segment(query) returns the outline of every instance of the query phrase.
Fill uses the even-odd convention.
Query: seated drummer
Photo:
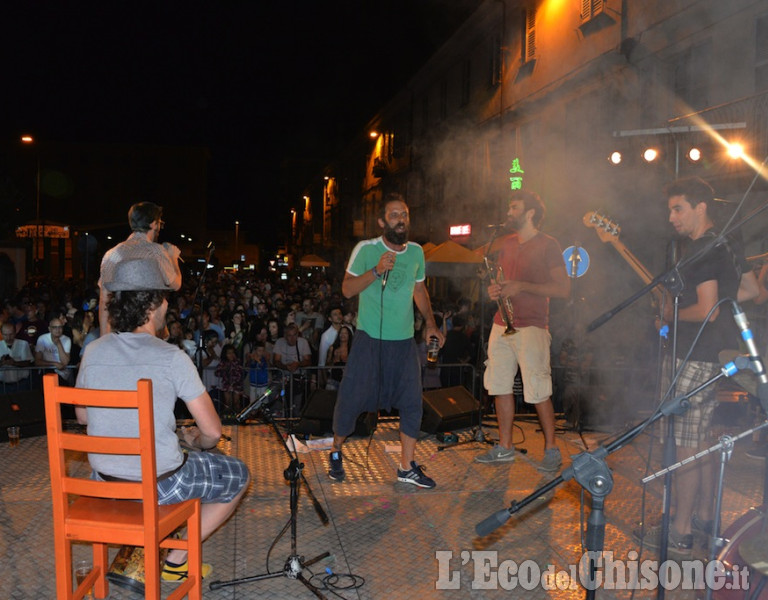
[[[233,457],[201,451],[216,447],[222,433],[220,419],[191,359],[184,351],[159,339],[155,334],[164,328],[169,289],[156,262],[150,259],[125,260],[116,266],[113,280],[104,284],[110,294],[107,307],[112,332],[87,345],[80,367],[76,387],[98,389],[135,390],[139,379],[152,379],[153,391],[159,504],[170,504],[198,497],[202,500],[201,514],[202,538],[206,539],[233,513],[247,488],[251,477],[244,463]],[[127,419],[123,410],[77,407],[79,423],[87,423],[89,436],[138,435],[137,419]],[[139,457],[130,456],[91,454],[89,460],[96,478],[106,480],[139,480],[141,476]],[[182,581],[188,570],[186,551],[175,549],[169,552],[162,573],[163,581]],[[189,447],[202,450],[183,453],[177,433],[174,409],[177,398],[183,400],[197,425],[182,430],[184,441]],[[203,564],[203,577],[212,573],[211,565]]]

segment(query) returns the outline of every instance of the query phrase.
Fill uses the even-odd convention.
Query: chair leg
[[[93,558],[93,569],[99,571],[99,575],[94,587],[94,597],[98,599],[103,599],[108,597],[109,593],[109,585],[106,576],[109,568],[108,557],[108,544],[94,543],[92,548]]]
[[[189,600],[202,600],[202,553],[201,530],[201,503],[197,500],[194,513],[187,522],[188,531],[187,532],[189,577],[194,577],[196,583],[189,592]]]
[[[73,574],[72,553],[71,544],[66,540],[55,540],[56,589],[56,594],[57,600],[70,600],[73,596]]]
[[[145,599],[152,600],[160,600],[161,596],[160,569],[159,544],[155,542],[144,548],[145,588]]]

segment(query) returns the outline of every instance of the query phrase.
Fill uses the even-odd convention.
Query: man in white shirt
[[[29,370],[25,368],[34,364],[34,360],[29,343],[23,340],[16,339],[14,325],[10,323],[4,323],[1,330],[3,338],[0,342],[0,375],[0,381],[4,384],[1,388],[6,391],[23,388],[29,390]]]
[[[66,368],[70,361],[71,339],[67,336],[63,335],[63,323],[59,318],[53,318],[49,324],[49,332],[39,337],[35,349],[35,365],[43,367],[56,367],[56,371],[64,382],[70,382],[72,379],[72,371]]]

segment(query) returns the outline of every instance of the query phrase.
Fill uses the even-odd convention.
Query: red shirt
[[[552,280],[550,272],[553,267],[565,268],[559,244],[554,238],[540,232],[521,245],[517,234],[508,235],[503,241],[499,256],[499,263],[502,268],[504,280],[516,280],[535,283],[547,283]],[[548,297],[523,292],[513,297],[513,327],[535,326],[546,329],[548,327],[549,301]],[[498,311],[494,318],[494,323],[504,325]]]

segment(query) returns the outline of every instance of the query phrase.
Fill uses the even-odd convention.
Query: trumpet
[[[518,332],[513,326],[513,320],[514,314],[512,301],[510,297],[498,297],[497,303],[500,315],[506,327],[503,335],[511,335]],[[491,262],[487,257],[484,257],[485,264],[489,274],[490,280],[492,284],[502,284],[504,280],[504,275],[501,266]]]

